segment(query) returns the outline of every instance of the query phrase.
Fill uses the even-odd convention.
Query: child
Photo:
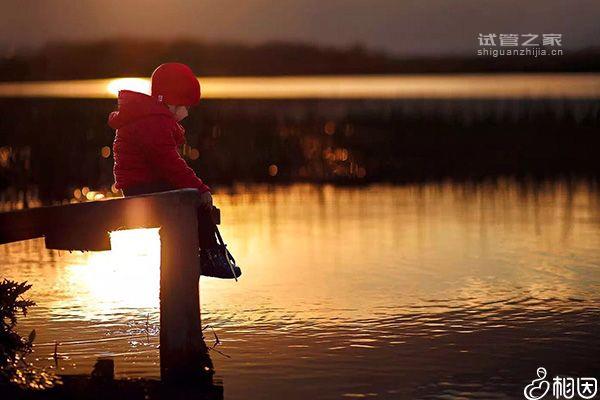
[[[188,115],[190,107],[196,105],[200,99],[200,84],[188,65],[177,63],[165,63],[155,69],[151,78],[151,95],[125,90],[118,91],[118,110],[110,113],[107,123],[117,131],[113,146],[115,187],[123,191],[124,196],[128,196],[184,188],[197,188],[200,194],[200,206],[198,213],[199,242],[202,249],[216,248],[215,231],[209,213],[212,207],[212,196],[210,190],[181,157],[176,149],[185,142],[185,130],[179,122]],[[230,279],[241,275],[239,268],[235,266],[233,272],[224,265],[219,267],[210,263],[202,264],[201,275]]]

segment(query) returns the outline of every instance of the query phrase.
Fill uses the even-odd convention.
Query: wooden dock
[[[200,271],[198,255],[197,210],[200,202],[197,189],[182,189],[138,196],[56,206],[43,207],[0,213],[0,244],[43,237],[48,249],[92,251],[110,250],[109,231],[139,228],[158,228],[161,242],[160,281],[160,370],[162,382],[187,381],[206,378],[212,371],[205,344],[202,337],[199,288]],[[215,223],[220,223],[218,209],[214,208]]]

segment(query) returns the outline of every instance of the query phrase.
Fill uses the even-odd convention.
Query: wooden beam
[[[130,229],[146,227],[157,227],[165,223],[164,213],[170,208],[177,207],[183,198],[189,197],[197,201],[197,189],[182,189],[131,197],[36,208],[0,213],[0,244],[46,236],[48,248],[70,250],[106,250],[110,249],[107,232],[122,229]]]

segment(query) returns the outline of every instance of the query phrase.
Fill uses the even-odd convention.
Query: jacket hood
[[[118,110],[110,113],[108,119],[109,126],[116,129],[140,119],[149,115],[164,115],[174,119],[173,114],[162,104],[158,102],[155,98],[143,93],[127,90],[120,90],[118,93]]]

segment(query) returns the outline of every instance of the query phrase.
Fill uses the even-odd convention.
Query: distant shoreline
[[[595,47],[574,51],[565,50],[565,54],[558,56],[511,56],[497,57],[476,55],[475,48],[471,56],[403,57],[369,49],[360,45],[345,48],[319,46],[297,42],[268,42],[257,46],[234,43],[210,43],[198,41],[182,40],[166,42],[153,40],[129,39],[109,39],[89,42],[52,42],[32,53],[17,53],[3,54],[0,58],[0,81],[22,81],[111,78],[123,76],[149,76],[155,67],[166,60],[185,62],[202,77],[249,76],[316,75],[349,75],[445,73],[529,72],[600,72],[600,48]]]

